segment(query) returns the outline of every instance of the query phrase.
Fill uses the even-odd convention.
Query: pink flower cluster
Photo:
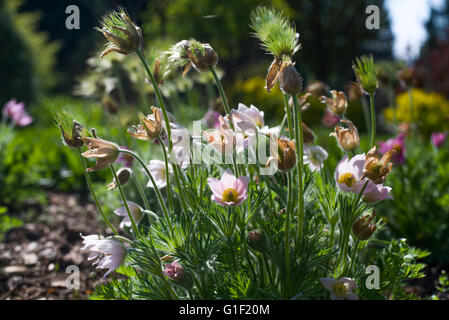
[[[26,111],[24,102],[17,102],[16,99],[12,99],[7,102],[6,103],[3,108],[2,113],[4,117],[8,117],[9,118],[13,121],[15,125],[23,127],[29,125],[33,120],[33,119]]]

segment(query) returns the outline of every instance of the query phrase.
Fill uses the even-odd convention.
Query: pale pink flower
[[[247,192],[249,180],[249,177],[245,177],[245,176],[237,178],[233,175],[230,169],[227,169],[222,176],[221,180],[214,178],[208,178],[208,184],[213,193],[211,197],[212,201],[213,201],[223,206],[235,206],[240,204],[248,197]]]
[[[303,154],[304,164],[308,165],[310,170],[313,171],[317,171],[321,170],[324,161],[328,158],[328,154],[322,147],[318,146],[314,146],[304,145],[304,156]]]
[[[236,144],[236,139],[231,129],[227,129],[219,128],[220,129],[215,129],[207,131],[203,131],[203,136],[208,143],[216,150],[222,154],[229,154],[233,152]]]
[[[7,102],[6,103],[3,108],[2,113],[4,117],[8,117],[18,126],[26,126],[30,124],[33,120],[33,119],[26,111],[24,102],[17,102],[16,99],[12,99]]]
[[[114,211],[115,214],[124,218],[121,221],[119,226],[123,229],[125,227],[131,227],[132,223],[130,219],[127,211],[125,206],[122,206]],[[141,207],[137,204],[131,201],[127,201],[128,207],[134,220],[137,221],[140,219],[143,208]]]
[[[392,195],[390,193],[392,189],[381,184],[374,184],[371,180],[365,179],[367,178],[362,179],[365,162],[366,159],[365,154],[359,154],[348,160],[348,156],[346,154],[338,164],[334,174],[338,187],[345,192],[352,192],[358,194],[360,193],[366,181],[369,181],[362,196],[362,198],[365,202],[374,203],[387,199],[392,199]]]
[[[333,278],[320,278],[320,281],[325,288],[330,291],[330,296],[332,300],[358,300],[358,296],[354,293],[352,291],[358,287],[355,281],[346,277],[344,277],[337,280]]]
[[[166,187],[167,183],[167,174],[171,177],[173,174],[172,164],[168,163],[169,172],[167,173],[166,171],[165,162],[160,160],[151,160],[148,166],[147,167],[154,179],[156,184],[159,189]],[[153,184],[152,183],[150,179],[147,184],[147,187],[154,188]]]
[[[111,272],[118,268],[122,264],[125,259],[127,251],[125,247],[118,240],[112,239],[106,239],[98,235],[92,235],[84,236],[81,234],[83,241],[84,246],[80,250],[90,251],[90,255],[88,257],[88,261],[95,260],[93,265],[97,265],[97,269],[108,269],[103,278],[107,276]]]
[[[171,263],[166,264],[164,270],[163,269],[163,274],[173,280],[181,280],[185,273],[183,267],[177,262],[180,260],[176,260]]]
[[[264,112],[260,110],[253,105],[247,106],[239,102],[237,111],[234,109],[231,111],[235,126],[245,131],[248,129],[252,129],[257,132],[258,129],[264,128]]]
[[[432,133],[431,138],[431,140],[433,144],[436,148],[440,148],[445,142],[447,135],[446,133]]]

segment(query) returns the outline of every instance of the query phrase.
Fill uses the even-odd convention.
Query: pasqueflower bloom
[[[331,111],[329,110],[331,109],[327,108],[326,107],[324,115],[322,119],[322,124],[327,127],[330,128],[335,127],[340,121],[340,117],[339,117]]]
[[[272,143],[270,138],[270,156],[268,159],[266,166],[268,167],[271,162],[275,161],[279,170],[284,171],[289,171],[295,166],[296,162],[295,144],[295,140],[291,140],[285,137],[280,137],[282,138],[277,139],[277,143]]]
[[[353,157],[349,160],[346,154],[340,162],[339,162],[335,171],[335,179],[339,188],[346,192],[351,192],[359,194],[367,180],[368,183],[362,196],[362,199],[366,202],[373,203],[392,198],[390,194],[391,188],[379,184],[375,184],[371,181],[363,178],[363,172],[365,165],[365,154],[360,154]]]
[[[264,112],[255,107],[254,105],[250,105],[250,107],[248,107],[242,103],[238,103],[238,110],[233,109],[231,112],[232,113],[232,117],[236,126],[244,131],[248,129],[253,129],[256,133],[259,128],[260,129],[264,128]]]
[[[335,131],[330,134],[330,136],[334,136],[336,138],[339,145],[342,149],[348,152],[355,150],[359,146],[360,142],[358,131],[351,121],[347,120],[340,120],[346,127],[336,126]]]
[[[233,133],[231,129],[227,129],[219,128],[220,129],[215,129],[207,131],[203,131],[203,136],[208,143],[214,148],[218,151],[223,154],[227,154],[232,153],[235,147],[236,143],[236,138]]]
[[[180,260],[176,260],[171,263],[166,264],[164,270],[163,269],[163,274],[167,276],[169,278],[173,280],[179,280],[183,278],[184,274],[185,273],[183,267],[177,262]]]
[[[344,92],[340,91],[332,90],[331,92],[332,98],[330,98],[326,96],[322,96],[321,95],[320,102],[326,104],[329,109],[337,115],[340,116],[344,115],[348,106],[348,104],[346,96]]]
[[[111,272],[118,268],[123,262],[126,256],[127,249],[118,241],[113,239],[106,239],[97,235],[91,235],[85,236],[81,235],[84,246],[80,249],[83,250],[90,251],[91,253],[88,257],[88,261],[95,260],[93,265],[97,265],[97,268],[102,269],[108,269],[103,278],[107,276]]]
[[[308,164],[310,170],[312,171],[321,170],[324,161],[328,158],[328,154],[322,147],[318,146],[313,146],[305,145],[304,148],[304,164]]]
[[[128,153],[121,152],[115,162],[116,163],[121,163],[124,167],[128,167],[128,168],[132,167],[132,166],[134,159],[131,155],[127,154]],[[128,147],[124,146],[120,146],[120,149],[129,150],[130,150]]]
[[[30,124],[33,120],[33,119],[26,111],[24,102],[17,102],[16,99],[12,99],[7,102],[6,103],[3,108],[2,113],[4,117],[8,117],[11,118],[15,125],[20,126],[26,126]]]
[[[132,174],[132,169],[126,167],[122,167],[124,168],[121,168],[116,172],[120,185],[123,185],[128,181]],[[116,188],[117,187],[117,183],[115,177],[114,177],[112,182],[109,184],[108,185],[108,190],[111,190]]]
[[[88,149],[86,152],[82,153],[82,156],[86,158],[97,158],[97,163],[94,167],[86,169],[88,172],[103,169],[115,162],[120,152],[119,146],[117,144],[101,139],[97,138],[85,137],[81,137],[82,140],[86,145]]]
[[[431,140],[433,144],[436,148],[440,148],[445,142],[447,134],[445,133],[432,133],[431,138]]]
[[[379,142],[379,153],[384,154],[388,152],[390,150],[394,150],[395,152],[392,157],[393,161],[397,164],[403,164],[405,161],[405,142],[404,144],[405,137],[405,133],[400,133],[397,137],[393,138],[390,139],[384,142]]]
[[[320,281],[325,288],[330,291],[330,296],[332,300],[343,300],[345,299],[350,300],[357,300],[358,296],[352,292],[357,286],[354,280],[344,277],[337,280],[333,278],[320,278]]]
[[[167,183],[167,173],[166,171],[165,162],[160,160],[151,160],[148,166],[147,167],[154,179],[156,184],[159,189],[166,187]],[[168,173],[171,178],[171,175],[172,177],[173,171],[172,167],[170,163],[168,163],[169,171]],[[154,188],[152,183],[150,179],[147,184],[147,187]]]
[[[219,120],[220,114],[220,113],[211,109],[209,109],[206,113],[202,119],[202,121],[207,128],[219,128],[220,124]]]
[[[122,221],[121,221],[119,226],[123,229],[126,225],[126,227],[131,227],[132,223],[130,219],[127,211],[125,206],[121,206],[123,207],[117,208],[114,212],[115,214],[123,217]],[[127,201],[128,207],[134,220],[137,221],[140,219],[143,208],[141,207],[137,204],[131,201]]]
[[[245,176],[237,178],[232,174],[231,170],[227,169],[220,180],[215,178],[208,178],[208,184],[213,193],[211,197],[212,201],[213,201],[223,206],[235,206],[240,204],[248,197],[247,192],[248,188],[249,178]]]
[[[376,145],[367,153],[362,179],[366,177],[376,184],[380,184],[385,181],[386,177],[390,172],[393,165],[390,161],[392,157],[396,150],[390,150],[385,153],[379,160],[376,150]]]

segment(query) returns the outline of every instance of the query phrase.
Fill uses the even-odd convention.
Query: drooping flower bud
[[[88,150],[81,154],[86,158],[97,158],[97,163],[94,167],[86,169],[88,172],[103,169],[112,164],[117,158],[120,152],[120,149],[118,145],[109,141],[97,138],[85,137],[81,137],[81,139],[85,144],[87,146]]]
[[[303,122],[302,121],[303,139],[304,143],[312,143],[315,139],[316,138],[315,135],[311,129]]]
[[[351,121],[347,120],[340,120],[346,127],[336,126],[334,132],[329,135],[336,138],[339,145],[344,151],[350,152],[354,150],[359,146],[360,142],[358,131]]]
[[[348,104],[345,93],[341,91],[332,90],[331,93],[332,94],[332,98],[330,98],[326,96],[321,96],[320,101],[328,106],[328,108],[334,112],[337,115],[341,117],[345,114],[346,110],[347,110]]]
[[[61,131],[63,140],[69,147],[74,148],[79,148],[84,144],[82,140],[81,139],[83,135],[83,132],[84,128],[80,123],[75,120],[73,120],[72,130],[70,135],[66,132],[61,124],[58,125]]]
[[[354,222],[352,226],[352,230],[354,234],[357,238],[359,240],[365,240],[369,239],[374,232],[375,232],[377,228],[375,223],[371,223],[376,214],[374,209],[372,212],[373,213],[369,213],[361,217]]]
[[[390,172],[394,163],[390,162],[393,155],[396,151],[394,150],[390,150],[386,153],[379,160],[376,149],[376,146],[375,146],[367,153],[366,158],[365,166],[364,166],[362,179],[367,178],[376,184],[380,184],[384,182],[387,176]]]
[[[257,230],[253,230],[248,233],[248,242],[251,247],[256,250],[261,250],[263,246],[263,235],[261,231]]]
[[[270,150],[271,154],[266,165],[268,167],[272,161],[276,161],[278,169],[282,171],[289,171],[294,167],[296,163],[295,140],[291,140],[287,138],[282,137],[277,140],[277,144],[275,143],[270,143]],[[276,151],[275,146],[278,146]]]
[[[109,42],[106,49],[101,53],[100,57],[103,57],[113,51],[126,55],[134,52],[141,47],[143,41],[143,37],[141,29],[135,25],[122,8],[117,12],[112,12],[103,17],[103,19],[101,23],[102,29],[100,30]]]
[[[122,167],[124,168],[120,168],[117,172],[117,175],[120,185],[123,185],[128,181],[132,174],[132,169],[126,167]],[[115,177],[112,182],[109,184],[108,185],[108,190],[112,190],[116,188],[117,187],[117,183],[115,179]]]
[[[279,74],[279,82],[281,90],[286,94],[292,95],[299,94],[302,90],[302,83],[303,79],[297,71],[295,67],[295,64],[289,61],[284,61],[281,66]]]
[[[176,281],[181,281],[184,276],[185,272],[183,268],[178,262],[180,260],[176,260],[171,263],[166,264],[162,274],[166,275],[169,278]]]
[[[154,139],[158,137],[160,134],[162,130],[163,125],[162,124],[162,115],[160,109],[156,108],[152,106],[151,109],[153,113],[154,114],[144,118],[143,114],[140,118],[142,123],[150,139]]]
[[[201,43],[193,39],[189,41],[182,44],[185,52],[192,65],[197,71],[202,72],[209,71],[209,69],[217,64],[218,60],[218,56],[214,49],[207,43]]]

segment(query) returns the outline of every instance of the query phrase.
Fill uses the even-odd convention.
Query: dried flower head
[[[362,179],[367,178],[376,184],[380,184],[384,182],[387,176],[390,172],[394,163],[390,162],[392,157],[396,150],[390,150],[386,153],[379,160],[376,149],[376,146],[375,146],[367,153],[366,158],[365,166],[364,166]]]
[[[87,147],[89,149],[81,155],[86,158],[97,158],[97,163],[94,167],[86,169],[88,172],[103,169],[114,163],[120,153],[120,149],[118,145],[112,142],[107,141],[102,139],[83,136],[81,139]]]
[[[283,61],[290,61],[293,56],[301,47],[298,40],[299,36],[296,32],[295,28],[281,13],[274,10],[263,7],[259,7],[251,14],[251,27],[255,32],[252,34],[261,41],[263,48],[275,57],[268,70],[266,80],[266,89],[269,93],[276,83],[280,75],[281,67]],[[289,71],[286,72],[285,77],[291,76],[295,72]]]
[[[143,41],[143,37],[141,29],[135,25],[133,21],[129,17],[123,8],[121,8],[117,11],[113,11],[105,15],[101,22],[101,29],[99,29],[108,41],[107,48],[101,53],[100,57],[103,57],[113,51],[126,55],[134,52],[141,47]]]
[[[353,65],[353,69],[355,73],[357,79],[361,87],[366,94],[372,94],[378,89],[378,84],[375,67],[374,66],[374,61],[372,56],[367,57],[366,55],[356,59]]]
[[[347,110],[348,104],[345,93],[341,91],[332,90],[331,92],[332,98],[330,98],[326,96],[321,96],[320,100],[322,104],[323,103],[326,104],[328,108],[334,112],[337,115],[341,117],[345,114],[346,110]]]
[[[327,95],[330,89],[329,88],[324,82],[320,81],[315,81],[313,82],[307,86],[306,91],[306,92],[310,93],[314,96],[316,97],[320,97],[324,95]]]
[[[336,126],[334,132],[330,134],[336,138],[339,145],[342,149],[348,152],[355,150],[359,146],[360,142],[358,131],[351,121],[347,120],[341,120],[345,127],[340,126]]]
[[[366,240],[370,238],[377,228],[375,223],[372,223],[372,221],[375,217],[376,214],[374,209],[371,213],[366,214],[359,218],[354,222],[352,226],[352,230],[354,234],[357,238],[359,240]]]
[[[297,71],[295,67],[295,63],[288,61],[284,61],[281,66],[279,74],[279,82],[281,90],[286,94],[291,95],[296,95],[302,91],[302,83],[303,79]]]
[[[272,143],[270,138],[270,156],[266,165],[269,166],[271,162],[277,163],[277,168],[282,171],[289,171],[294,167],[296,163],[295,140],[291,140],[285,137],[282,137],[277,140],[277,143]]]
[[[183,75],[185,75],[189,70],[192,65],[198,72],[203,72],[208,71],[217,64],[218,60],[218,56],[214,49],[207,43],[202,43],[194,39],[189,40],[183,40],[174,45],[170,49],[167,53],[169,57],[168,59],[170,63],[179,66],[184,67]]]

